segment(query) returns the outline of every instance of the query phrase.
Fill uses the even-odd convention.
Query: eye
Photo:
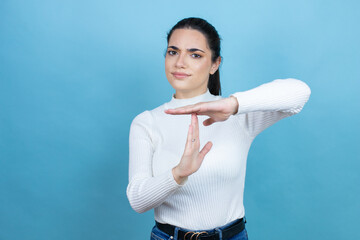
[[[195,53],[191,55],[193,58],[201,58],[201,55],[197,54],[195,54]]]
[[[170,50],[168,52],[169,55],[175,55],[176,53],[176,51]]]

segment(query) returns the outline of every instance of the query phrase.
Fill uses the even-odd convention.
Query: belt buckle
[[[198,232],[188,231],[190,232],[186,232],[184,236],[184,240],[186,240],[186,236],[189,234],[191,234],[190,239],[188,240],[193,240],[193,236],[194,237],[197,237],[195,238],[194,239],[194,240],[198,240],[199,237],[203,234],[209,235],[208,234],[206,231]]]

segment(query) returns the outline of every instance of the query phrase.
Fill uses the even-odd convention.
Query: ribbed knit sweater
[[[127,189],[127,194],[131,207],[136,211],[140,213],[153,209],[156,221],[170,224],[187,229],[198,230],[209,229],[224,225],[238,218],[242,218],[245,214],[243,199],[247,157],[250,146],[255,137],[262,131],[281,119],[299,113],[310,96],[311,91],[307,84],[297,79],[287,78],[289,79],[278,79],[244,92],[237,92],[231,95],[237,98],[239,104],[237,113],[229,117],[226,121],[216,122],[209,126],[205,126],[201,123],[209,116],[198,115],[199,127],[200,151],[209,140],[214,144],[211,149],[205,157],[201,166],[198,171],[188,177],[187,181],[181,185],[177,184],[172,174],[172,168],[178,164],[184,152],[191,115],[176,115],[166,114],[163,110],[203,102],[218,100],[223,97],[212,95],[209,91],[196,97],[184,99],[176,99],[173,94],[170,101],[152,110],[145,111],[136,116],[131,123],[129,138],[129,183]]]

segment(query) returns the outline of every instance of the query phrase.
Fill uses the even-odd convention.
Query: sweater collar
[[[179,99],[175,98],[174,95],[176,94],[172,94],[172,97],[171,99],[168,103],[167,102],[165,107],[168,108],[175,108],[193,104],[200,102],[204,102],[213,101],[215,100],[216,96],[211,94],[208,88],[206,92],[202,94],[191,98]]]

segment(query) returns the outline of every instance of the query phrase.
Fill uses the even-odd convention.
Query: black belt
[[[202,232],[198,232],[178,230],[178,238],[173,240],[188,240],[192,239],[205,240],[218,240],[220,239],[218,231],[214,231],[208,232],[204,231]],[[221,230],[222,232],[222,239],[228,239],[234,236],[244,230],[245,226],[246,220],[244,222],[244,218],[242,218],[237,220],[232,224]],[[156,223],[157,228],[169,235],[174,236],[175,229],[176,227],[172,225],[168,224],[164,224],[157,222]]]

